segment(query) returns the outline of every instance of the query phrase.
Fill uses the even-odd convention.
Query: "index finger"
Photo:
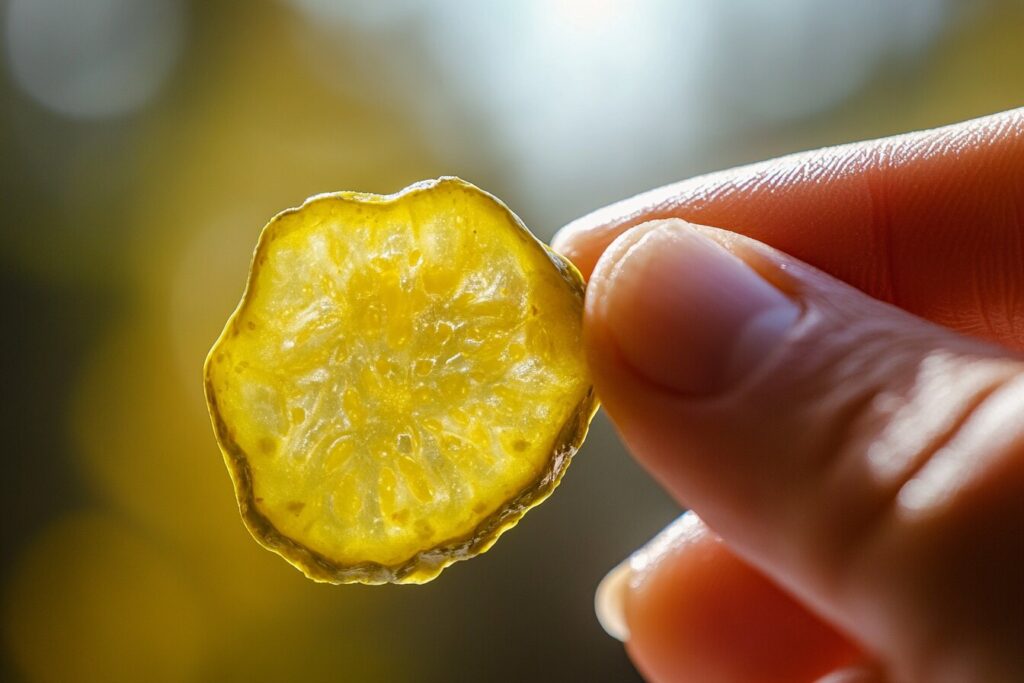
[[[560,230],[552,246],[572,260],[588,278],[600,255],[616,237],[636,225],[653,219],[678,217],[691,222],[731,229],[778,248],[878,298],[951,328],[1019,348],[1024,347],[1024,135],[1024,109],[1017,109],[938,129],[808,152],[679,182],[612,205],[577,220]]]

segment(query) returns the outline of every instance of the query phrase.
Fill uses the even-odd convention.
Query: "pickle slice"
[[[206,395],[216,435],[233,481],[244,522],[258,542],[277,553],[315,580],[336,583],[424,583],[454,562],[482,553],[556,487],[584,437],[597,405],[584,359],[581,330],[584,281],[569,262],[540,243],[501,201],[457,177],[417,183],[392,196],[347,192],[316,196],[272,219],[260,235],[243,298],[210,352],[204,370]]]

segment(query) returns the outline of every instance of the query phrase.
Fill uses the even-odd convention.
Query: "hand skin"
[[[602,403],[631,452],[689,512],[612,573],[598,591],[599,612],[644,675],[653,681],[848,681],[927,682],[1024,681],[1024,353],[1024,110],[1016,110],[946,128],[806,153],[686,181],[611,206],[565,226],[552,243],[589,277],[584,328],[588,356]]]

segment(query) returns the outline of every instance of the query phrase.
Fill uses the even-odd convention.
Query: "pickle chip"
[[[540,243],[501,201],[459,178],[443,178],[415,184],[392,196],[347,192],[315,196],[272,219],[259,237],[243,298],[210,352],[204,370],[206,396],[215,432],[233,481],[243,520],[255,539],[319,582],[424,583],[454,562],[482,553],[556,487],[584,438],[597,405],[582,349],[583,278],[569,262]]]

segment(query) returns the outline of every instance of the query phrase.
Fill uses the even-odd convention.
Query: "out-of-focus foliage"
[[[591,593],[603,573],[675,515],[675,506],[631,463],[602,419],[558,492],[483,558],[455,566],[427,587],[317,586],[251,541],[241,524],[203,404],[200,372],[205,354],[238,299],[257,232],[270,216],[314,193],[343,189],[390,192],[426,176],[459,174],[502,197],[542,238],[579,213],[642,189],[705,171],[805,148],[936,125],[1019,105],[1024,101],[1024,9],[1019,2],[911,2],[535,0],[469,3],[453,0],[358,3],[339,0],[8,0],[0,5],[3,67],[0,71],[0,295],[7,318],[3,340],[3,542],[0,679],[18,681],[269,681],[628,680],[634,675],[618,644],[603,635],[591,615]]]

